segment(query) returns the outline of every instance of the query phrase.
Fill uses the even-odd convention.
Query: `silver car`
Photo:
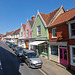
[[[42,62],[41,58],[40,58],[36,55],[34,51],[30,50],[24,50],[23,52],[22,59],[27,63],[28,67],[37,68],[41,68],[42,66]]]

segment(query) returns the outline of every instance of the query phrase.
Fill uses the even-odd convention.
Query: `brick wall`
[[[69,35],[68,26],[65,22],[64,24],[59,25],[49,28],[49,41],[65,41],[69,40]],[[56,28],[57,34],[57,38],[52,38],[52,29],[55,28]],[[63,37],[59,39],[60,36],[61,36]]]

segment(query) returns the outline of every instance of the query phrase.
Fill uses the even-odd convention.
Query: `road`
[[[28,68],[28,67],[21,59],[16,56],[12,50],[12,49],[9,48],[5,43],[1,42],[0,43],[0,55],[3,69],[4,75],[43,75],[38,69],[34,69]]]

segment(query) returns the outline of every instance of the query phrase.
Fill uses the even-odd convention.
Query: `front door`
[[[65,48],[59,48],[59,53],[60,63],[64,65],[68,65],[67,60],[67,49]]]
[[[29,41],[26,41],[26,48],[30,47],[29,46]]]

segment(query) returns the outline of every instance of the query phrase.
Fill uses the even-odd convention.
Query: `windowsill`
[[[36,36],[41,36],[41,34],[40,34]]]
[[[58,37],[52,37],[52,39],[56,39]]]

